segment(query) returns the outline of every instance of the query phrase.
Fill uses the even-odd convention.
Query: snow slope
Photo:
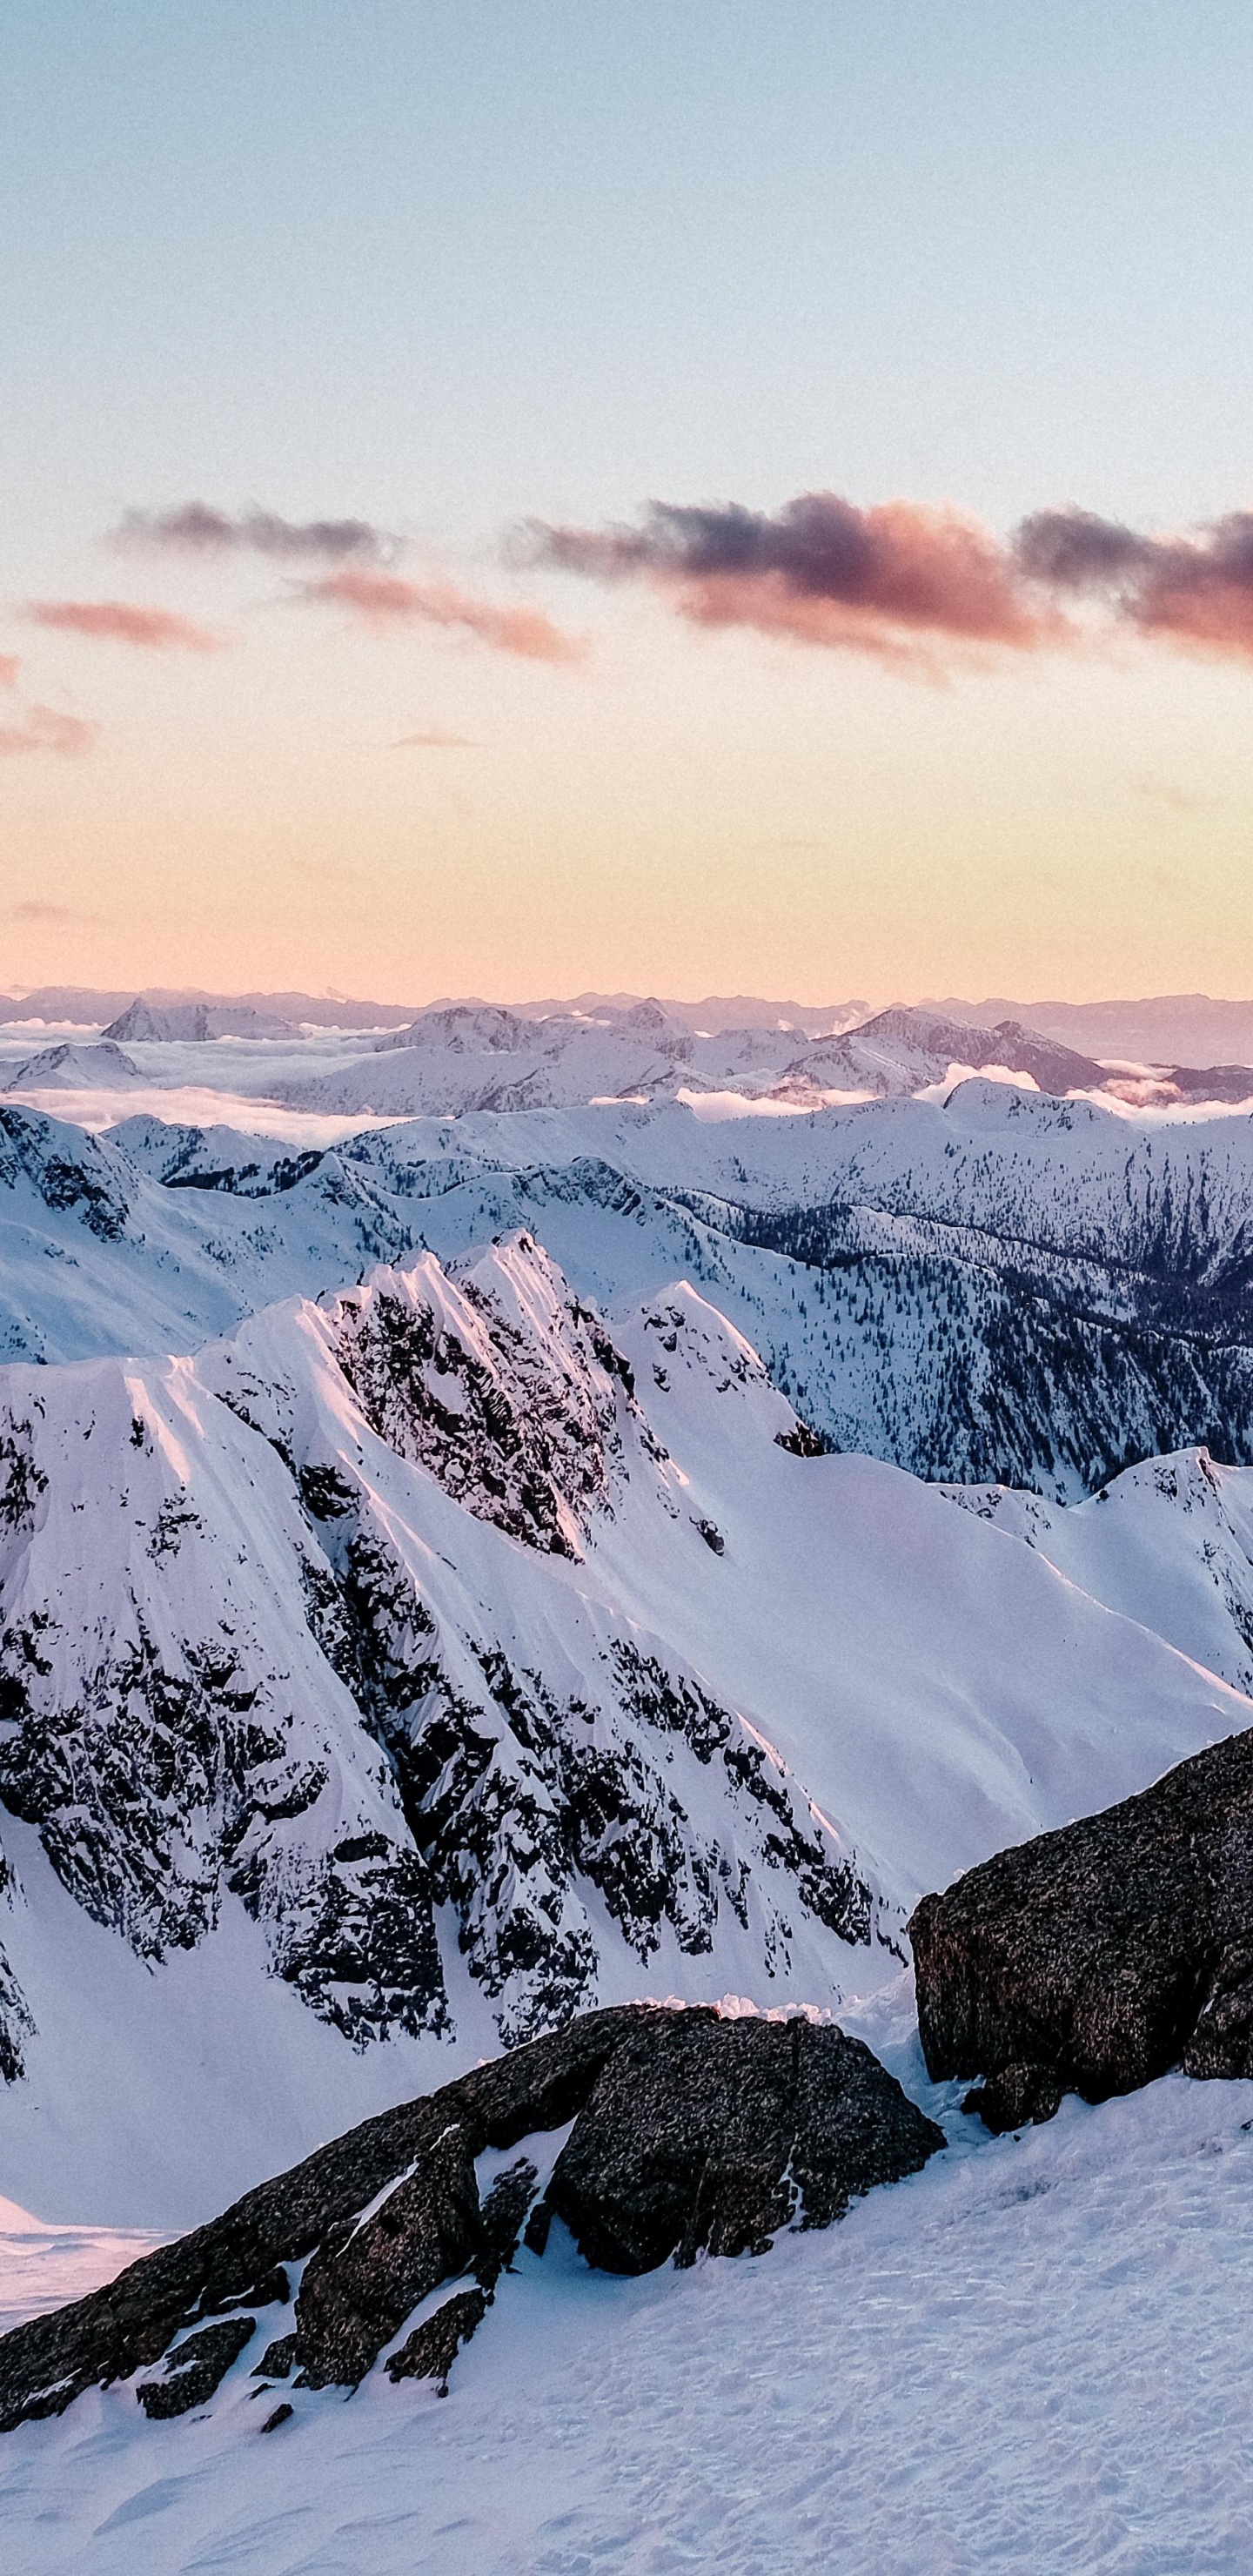
[[[255,2393],[246,2350],[210,2414],[152,2427],[126,2387],[88,2394],[58,2421],[24,2426],[0,2444],[0,2503],[11,2564],[25,2576],[211,2576],[560,2576],[715,2568],[731,2576],[932,2576],[1235,2576],[1253,2557],[1246,2390],[1253,2360],[1253,2087],[1166,2080],[1143,2094],[1092,2110],[1072,2100],[1046,2129],[953,2150],[909,2182],[860,2202],[834,2231],[780,2239],[768,2257],[618,2281],[583,2268],[557,2226],[542,2264],[523,2251],[485,2331],[455,2363],[449,2396],[375,2375],[358,2394],[296,2392],[297,2415],[266,2440],[258,2433],[277,2392]]]
[[[1025,1542],[1095,1598],[1169,1636],[1180,1649],[1248,1694],[1253,1693],[1253,1473],[1220,1465],[1202,1448],[1144,1462],[1083,1503],[1061,1510],[1038,1497],[998,1488],[953,1488],[950,1497],[968,1511]]]

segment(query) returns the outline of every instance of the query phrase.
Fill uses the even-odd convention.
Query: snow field
[[[620,2282],[587,2272],[558,2228],[542,2265],[526,2253],[453,2375],[449,2397],[373,2378],[355,2397],[294,2391],[295,2418],[264,2440],[258,2431],[278,2392],[253,2396],[245,2352],[215,2413],[153,2430],[125,2388],[85,2397],[61,2421],[25,2427],[0,2444],[0,2511],[16,2576],[337,2576],[819,2576],[1234,2576],[1253,2561],[1253,2457],[1246,2400],[1253,2345],[1253,2085],[1200,2085],[1170,2077],[1138,2096],[1091,2109],[1070,2099],[1051,2127],[994,2142],[947,2107],[961,2142],[914,2180],[873,2195],[830,2234],[783,2238],[769,2256]]]

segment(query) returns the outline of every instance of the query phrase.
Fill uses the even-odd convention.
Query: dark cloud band
[[[644,578],[670,596],[682,615],[705,626],[746,625],[808,643],[857,650],[890,661],[930,664],[937,648],[1034,647],[1058,628],[1058,613],[1024,581],[1010,555],[987,530],[957,511],[896,501],[864,509],[830,492],[803,494],[770,515],[734,503],[700,508],[653,502],[640,526],[588,531],[533,522],[521,533],[520,548],[532,560],[605,581]]]
[[[369,522],[355,518],[321,519],[298,523],[257,507],[234,516],[197,500],[161,511],[130,510],[113,533],[114,542],[210,556],[254,553],[284,562],[381,563],[392,561],[401,549],[398,538]]]
[[[1029,651],[1077,644],[1094,635],[1133,632],[1184,649],[1253,659],[1253,513],[1234,513],[1184,536],[1160,538],[1077,508],[1045,511],[1025,519],[1007,543],[959,511],[896,501],[862,509],[835,492],[801,494],[771,514],[733,503],[696,507],[653,502],[639,524],[584,528],[528,522],[513,549],[523,559],[607,583],[646,580],[688,620],[706,626],[746,626],[815,645],[853,650],[908,667],[932,669],[997,648]]]
[[[1184,537],[1153,538],[1090,513],[1071,509],[1041,513],[1025,521],[1016,534],[1015,554],[1025,576],[1060,593],[1083,594],[1105,600],[1118,621],[1144,633],[1194,649],[1253,659],[1253,512],[1232,513]]]

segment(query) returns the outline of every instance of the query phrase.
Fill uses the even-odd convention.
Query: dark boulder
[[[271,2306],[270,2336],[253,2378],[290,2378],[296,2387],[355,2386],[444,2282],[461,2285],[387,2357],[391,2376],[446,2379],[454,2357],[484,2316],[525,2232],[528,2246],[541,2253],[553,2210],[568,2220],[588,2261],[619,2271],[644,2271],[674,2253],[762,2251],[781,2226],[831,2224],[855,2194],[918,2169],[943,2140],[861,2043],[809,2021],[724,2020],[713,2009],[606,2008],[358,2128],[246,2197],[220,2219],[147,2256],[102,2290],[0,2337],[0,2428],[63,2410],[86,2386],[127,2378],[165,2356],[165,2369],[137,2389],[148,2414],[170,2416],[207,2401],[256,2329],[256,2310]],[[498,2172],[481,2200],[475,2160],[574,2122],[545,2200],[536,2204],[538,2166],[524,2154]],[[289,2268],[304,2264],[292,2324]]]
[[[725,2022],[709,2011],[690,2010],[630,2032],[607,2062],[554,2169],[547,2197],[591,2264],[618,2273],[641,2273],[673,2256],[687,2264],[701,2251],[730,2255],[767,2250],[775,2231],[792,2223],[825,2227],[843,2215],[852,2197],[918,2170],[945,2141],[863,2044],[830,2025],[748,2018]]]
[[[413,2170],[422,2153],[454,2119],[472,2135],[474,2154],[489,2146],[508,2149],[528,2134],[565,2125],[585,2101],[604,2058],[648,2008],[624,2005],[596,2011],[426,2096],[373,2117],[317,2151],[292,2170],[250,2191],[225,2214],[133,2263],[112,2282],[61,2309],[31,2319],[0,2338],[0,2431],[31,2418],[60,2413],[88,2386],[123,2379],[158,2360],[185,2326],[238,2298],[245,2283],[266,2284],[277,2265],[296,2263],[312,2253],[343,2220],[355,2220],[384,2189]]]
[[[997,2130],[1051,2117],[1067,2089],[1093,2102],[1135,2089],[1177,2066],[1196,2076],[1253,2076],[1253,1736],[1252,1732],[1232,1737],[1187,1760],[1149,1789],[1101,1813],[1004,1852],[918,1905],[908,1928],[915,1961],[921,2039],[932,2078],[987,2078],[966,2103]]]
[[[523,2157],[497,2177],[482,2207],[479,2248],[474,2265],[475,2276],[486,2291],[492,2292],[501,2273],[511,2267],[539,2181],[534,2164]]]
[[[296,2364],[296,2335],[292,2332],[270,2342],[255,2369],[253,2375],[268,2379],[286,2378],[290,2376]]]

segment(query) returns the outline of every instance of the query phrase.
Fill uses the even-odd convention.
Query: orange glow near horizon
[[[342,542],[259,518],[261,533],[200,556],[154,550],[146,602],[49,600],[25,619],[26,648],[0,660],[0,796],[6,856],[0,902],[0,982],[322,989],[401,1003],[456,993],[523,999],[587,990],[767,994],[807,1003],[948,993],[1074,999],[1196,989],[1236,997],[1253,990],[1253,903],[1246,863],[1253,785],[1247,665],[1156,647],[1134,631],[1049,651],[1045,626],[1015,634],[1011,596],[963,522],[887,515],[872,530],[883,545],[874,613],[784,601],[771,572],[747,600],[723,574],[673,614],[649,581],[599,589],[587,648],[561,622],[570,587],[550,568],[496,599],[441,574],[419,582],[362,562],[257,582],[236,553]],[[896,667],[908,610],[924,652],[940,616],[960,651],[938,687]],[[309,598],[346,614],[312,619]]]

